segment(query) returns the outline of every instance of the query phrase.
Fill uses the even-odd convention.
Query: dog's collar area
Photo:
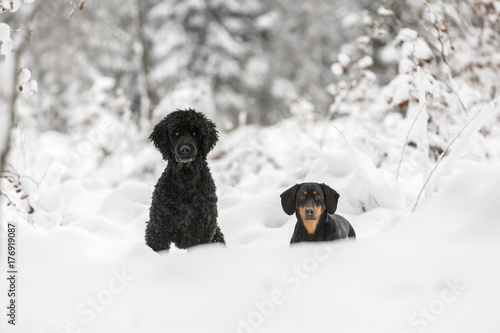
[[[313,220],[309,219],[307,220],[303,220],[302,222],[306,230],[309,235],[313,235],[316,231],[319,222],[319,218],[318,220]]]

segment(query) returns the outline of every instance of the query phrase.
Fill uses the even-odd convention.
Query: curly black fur
[[[163,157],[168,163],[163,173],[156,184],[152,199],[152,204],[150,210],[150,219],[147,224],[145,237],[147,245],[156,251],[169,249],[172,241],[180,248],[188,248],[196,245],[208,243],[225,243],[224,237],[217,223],[217,199],[215,185],[206,160],[208,154],[214,147],[218,140],[218,133],[214,123],[201,113],[191,109],[173,111],[155,126],[150,138]]]

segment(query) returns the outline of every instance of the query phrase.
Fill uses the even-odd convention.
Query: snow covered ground
[[[178,85],[169,96],[163,83],[155,82],[163,102],[155,109],[152,124],[173,108],[197,106],[217,122],[222,135],[209,161],[218,189],[219,222],[228,246],[201,246],[185,251],[174,248],[168,253],[155,253],[144,244],[144,234],[153,188],[164,167],[159,154],[136,126],[131,104],[136,97],[118,78],[124,76],[135,86],[136,64],[130,61],[129,39],[122,39],[113,53],[99,53],[101,45],[109,46],[101,27],[116,21],[129,22],[128,6],[110,6],[110,14],[74,23],[75,27],[95,26],[99,35],[69,28],[69,37],[49,38],[25,60],[27,68],[13,69],[13,41],[25,23],[0,24],[0,56],[6,56],[1,73],[19,73],[19,85],[0,84],[0,97],[10,96],[12,88],[19,88],[23,95],[17,102],[16,126],[12,131],[8,164],[2,172],[0,267],[1,332],[46,333],[170,332],[237,333],[270,332],[382,332],[386,333],[459,332],[500,333],[500,132],[498,32],[499,2],[476,0],[454,4],[446,2],[411,2],[406,14],[379,8],[376,15],[351,13],[342,19],[345,30],[353,30],[355,20],[364,25],[366,34],[330,51],[335,79],[326,89],[335,99],[329,111],[300,92],[304,80],[307,89],[316,73],[307,53],[287,59],[291,72],[311,71],[293,83],[274,75],[262,60],[269,56],[270,64],[289,52],[286,46],[276,56],[265,55],[259,43],[228,40],[229,49],[247,48],[257,53],[221,58],[226,70],[233,63],[247,64],[233,74],[214,69]],[[358,234],[356,242],[319,243],[288,246],[296,220],[282,212],[279,195],[294,184],[306,181],[326,183],[341,193],[338,212],[349,220]],[[170,83],[185,75],[176,54],[191,54],[192,43],[186,39],[186,52],[168,54],[164,40],[178,42],[155,29],[159,50],[151,51],[164,61],[150,65],[152,79],[162,73]],[[236,120],[245,125],[254,87],[259,95],[267,89],[286,105],[254,109],[277,124],[268,127],[236,126]],[[163,18],[203,12],[197,0],[167,5],[158,25],[170,29],[174,21]],[[251,89],[232,94],[214,90],[208,78],[229,85],[241,78]],[[220,49],[227,29],[211,29],[206,47]],[[220,52],[213,58],[200,57],[199,67],[219,62]],[[240,114],[220,114],[220,106],[234,105]],[[69,39],[78,43],[78,56],[68,56]],[[11,300],[15,301],[15,326],[8,324],[12,310]],[[39,26],[33,40],[49,34]],[[15,0],[9,10],[16,12],[23,2]],[[273,20],[264,31],[280,21],[272,10]],[[56,8],[32,7],[46,14]],[[75,34],[92,36],[86,44]],[[317,44],[316,29],[309,29],[314,37],[309,40]],[[68,31],[63,24],[50,30]],[[295,51],[298,36],[290,36]],[[15,251],[15,264],[6,255]],[[121,68],[109,67],[109,58]],[[0,136],[0,151],[6,141]],[[423,16],[412,23],[414,14]],[[401,20],[388,22],[391,15]],[[54,46],[65,45],[62,53]]]
[[[402,140],[376,143],[389,152],[386,168],[376,168],[368,152],[376,153],[369,138],[351,122],[340,119],[328,128],[317,122],[285,121],[271,128],[247,128],[223,135],[215,151],[210,154],[210,165],[218,186],[219,222],[227,240],[227,247],[212,245],[157,254],[145,246],[143,238],[152,190],[163,167],[159,154],[148,145],[134,158],[127,157],[96,170],[91,178],[79,176],[82,171],[75,162],[62,184],[53,181],[62,168],[47,168],[43,185],[32,189],[34,211],[33,226],[15,214],[8,217],[17,230],[17,326],[7,325],[4,313],[2,332],[244,332],[498,332],[500,328],[500,256],[500,204],[500,167],[494,159],[487,163],[479,160],[466,149],[432,179],[434,191],[422,198],[415,212],[410,213],[426,174],[413,162],[403,163],[400,180],[395,181],[395,167]],[[294,184],[303,181],[326,182],[341,194],[338,212],[350,220],[358,235],[357,242],[288,245],[296,221],[281,210],[279,194]],[[141,163],[154,163],[154,171],[145,179],[128,179],[111,186],[117,175]],[[71,151],[72,147],[54,134],[46,133],[42,150]],[[325,134],[327,145],[318,145]],[[2,276],[2,291],[8,281]],[[85,166],[92,170],[92,163],[86,161]]]

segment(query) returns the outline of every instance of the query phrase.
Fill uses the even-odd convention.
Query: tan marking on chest
[[[310,234],[314,234],[315,231],[318,223],[319,222],[319,218],[318,220],[302,220],[303,224],[306,229],[309,235]]]
[[[309,235],[310,234],[314,234],[315,231],[319,222],[320,217],[323,212],[325,207],[323,206],[314,206],[314,214],[313,219],[306,219],[307,216],[305,212],[306,208],[306,207],[299,206],[297,209],[301,218],[302,223],[306,229]]]

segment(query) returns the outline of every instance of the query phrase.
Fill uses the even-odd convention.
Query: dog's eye
[[[304,201],[305,200],[305,196],[303,195],[299,195],[299,200]]]
[[[315,198],[315,200],[319,201],[321,198],[321,196],[320,195],[316,195]]]
[[[177,131],[175,134],[176,137],[179,137],[180,135],[179,131],[178,133]]]
[[[195,132],[194,130],[192,133],[193,136],[196,136],[197,134],[196,130]]]

